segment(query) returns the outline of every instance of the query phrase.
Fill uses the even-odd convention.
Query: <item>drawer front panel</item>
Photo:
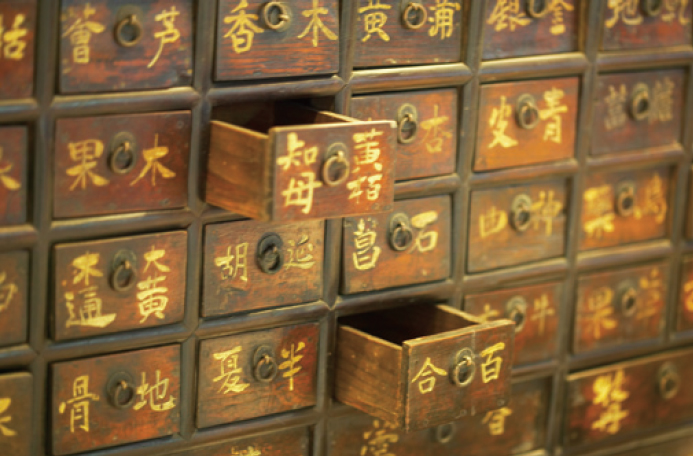
[[[11,99],[29,98],[33,94],[35,38],[36,18],[36,0],[4,0],[0,5],[0,57],[0,100]]]
[[[306,324],[297,326],[286,327],[203,341],[200,345],[199,384],[197,411],[197,424],[200,428],[263,416],[311,406],[316,403],[317,361],[319,330],[318,324]]]
[[[180,413],[180,348],[176,345],[152,349],[56,364],[52,370],[52,441],[54,454],[63,455],[171,435],[178,432]]]
[[[191,84],[192,79],[193,33],[193,0],[143,0],[127,3],[121,0],[95,0],[85,3],[80,0],[61,0],[59,86],[62,93],[85,93],[164,88]]]
[[[377,119],[386,119],[398,122],[398,135],[395,180],[404,180],[453,173],[455,169],[457,152],[458,122],[458,94],[456,88],[431,91],[373,95],[354,97],[351,102],[351,116],[362,120]]]
[[[482,88],[480,101],[476,151],[474,171],[484,171],[542,163],[570,158],[574,156],[576,123],[578,114],[578,78],[506,83],[487,85]]]
[[[561,256],[564,252],[567,211],[566,181],[550,181],[543,183],[508,187],[489,190],[479,190],[471,192],[470,222],[467,271],[476,272],[507,266],[516,265],[533,261]]]
[[[219,445],[208,446],[200,449],[177,453],[173,456],[294,456],[309,456],[310,440],[308,429],[300,429],[269,434],[251,438],[247,438],[230,441]]]
[[[28,288],[29,280],[29,252],[10,252],[8,253],[0,253],[0,347],[27,342],[27,327],[29,300]]]
[[[191,129],[191,116],[189,112],[165,113],[72,119],[59,119],[56,126],[54,202],[54,217],[65,218],[184,207],[187,201],[188,160]]]
[[[553,358],[557,349],[557,335],[563,289],[563,283],[546,284],[468,295],[464,299],[464,310],[487,321],[492,321],[503,318],[511,319],[516,322],[514,344],[515,350],[513,362],[515,366],[549,360]]]
[[[375,216],[346,218],[344,222],[343,257],[344,281],[342,287],[343,292],[348,294],[439,280],[449,277],[450,271],[451,201],[448,196],[396,202],[394,212]]]
[[[30,456],[33,435],[32,430],[32,418],[33,384],[32,377],[29,373],[0,374],[0,454],[16,456]]]
[[[0,227],[4,225],[16,225],[26,222],[27,216],[27,190],[28,186],[27,177],[28,154],[27,145],[27,129],[23,127],[0,127]]]
[[[58,245],[55,250],[55,340],[72,339],[175,323],[183,320],[186,284],[187,233],[182,231],[101,241]]]

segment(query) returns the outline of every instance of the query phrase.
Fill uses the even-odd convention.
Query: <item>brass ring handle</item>
[[[416,30],[422,27],[426,23],[427,19],[427,12],[425,7],[421,3],[415,2],[410,2],[406,7],[402,15],[402,20],[406,28],[412,30]],[[411,17],[415,17],[419,21],[413,21]]]
[[[279,235],[271,233],[262,237],[257,245],[256,258],[258,266],[263,272],[270,275],[275,274],[281,270],[284,263],[284,254],[282,249],[283,245],[283,241]]]
[[[635,212],[635,198],[636,194],[635,185],[629,181],[627,183],[621,184],[617,190],[615,208],[618,215],[622,217],[629,217]]]
[[[404,144],[408,144],[414,141],[418,130],[418,124],[416,119],[412,113],[406,113],[398,123],[397,137],[399,142]]]
[[[135,14],[131,14],[119,21],[116,25],[114,32],[116,42],[121,46],[126,47],[132,47],[139,43],[144,34],[142,25]]]
[[[518,98],[516,106],[516,120],[519,126],[524,129],[530,130],[536,127],[540,121],[540,114],[534,97],[529,94],[523,94]]]
[[[411,245],[414,239],[413,230],[412,230],[410,221],[407,215],[402,213],[397,213],[391,217],[389,225],[390,226],[389,233],[389,243],[392,249],[399,252],[407,250]]]
[[[552,0],[528,0],[526,8],[527,14],[535,18],[541,18],[547,15],[551,10]],[[537,9],[537,6],[540,6],[540,9]]]
[[[646,16],[653,17],[657,17],[661,13],[663,4],[663,0],[641,0],[641,8],[643,12]]]
[[[344,183],[348,178],[350,170],[350,165],[343,150],[339,150],[325,161],[322,168],[322,179],[327,186],[334,187],[338,186]]]
[[[622,312],[624,315],[629,317],[634,315],[637,309],[638,300],[637,299],[637,290],[632,287],[628,287],[621,293],[620,298],[620,303]]]
[[[456,428],[454,423],[448,423],[437,426],[434,431],[434,437],[436,442],[443,444],[449,443],[453,438],[455,434]]]
[[[273,381],[277,375],[278,371],[278,366],[271,348],[267,346],[261,346],[255,351],[254,358],[254,362],[253,375],[256,380],[263,383],[269,383]]]
[[[519,232],[523,232],[527,230],[531,224],[532,212],[532,199],[527,195],[522,194],[515,197],[511,206],[510,221],[512,227]]]
[[[136,281],[136,274],[130,261],[126,259],[115,267],[111,277],[110,283],[113,290],[122,293],[127,291],[135,285]],[[127,274],[124,278],[122,274]]]
[[[681,383],[681,379],[678,370],[674,364],[670,362],[667,362],[660,367],[658,374],[658,385],[660,394],[663,399],[669,400],[675,397],[680,389]]]
[[[129,172],[134,168],[136,161],[135,152],[130,141],[124,141],[112,151],[109,157],[109,166],[112,172],[119,174],[125,174]]]
[[[290,25],[292,17],[291,11],[286,4],[276,1],[271,1],[264,4],[262,8],[261,14],[263,25],[267,28],[278,32],[286,30]],[[273,10],[277,10],[276,21],[272,14]]]
[[[109,402],[114,408],[121,410],[127,409],[133,405],[136,397],[136,391],[133,385],[134,383],[131,375],[125,372],[118,372],[110,377],[107,383],[106,389]]]
[[[525,326],[527,314],[527,303],[525,299],[521,296],[515,296],[508,301],[506,305],[506,312],[507,318],[515,322],[515,333],[521,332]]]
[[[472,382],[476,369],[475,363],[472,357],[468,355],[464,355],[454,366],[451,373],[451,377],[453,384],[460,388],[468,386]]]
[[[639,83],[634,86],[632,93],[631,100],[630,113],[634,120],[639,121],[645,120],[650,116],[651,106],[649,92],[649,87],[643,83]]]

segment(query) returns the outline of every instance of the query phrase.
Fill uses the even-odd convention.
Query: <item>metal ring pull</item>
[[[634,315],[636,313],[638,301],[637,296],[638,298],[637,290],[631,286],[626,286],[620,294],[619,300],[622,312],[624,315],[629,317]]]
[[[116,42],[121,46],[126,47],[132,47],[139,43],[144,34],[142,25],[135,14],[131,14],[119,21],[116,26],[114,33]]]
[[[551,10],[552,0],[528,0],[526,8],[527,14],[532,17],[537,18],[541,18],[547,15]]]
[[[476,365],[474,359],[474,354],[471,349],[466,348],[457,353],[455,362],[453,367],[450,371],[450,379],[453,384],[460,388],[468,386],[473,380],[476,370]]]
[[[335,187],[341,185],[348,179],[350,171],[350,165],[345,153],[346,147],[341,148],[341,145],[332,147],[330,148],[336,151],[331,154],[328,151],[328,157],[325,161],[322,168],[322,179],[328,187]]]
[[[661,397],[666,400],[670,400],[676,396],[681,386],[681,379],[678,370],[674,364],[669,361],[661,366],[658,373],[658,384]]]
[[[106,389],[109,402],[114,408],[121,410],[127,409],[133,405],[136,397],[136,392],[133,379],[131,375],[125,372],[119,372],[111,376],[107,383]]]
[[[412,143],[415,139],[418,131],[418,110],[412,105],[407,103],[401,106],[398,111],[397,121],[398,123],[397,137],[399,143],[406,144]]]
[[[269,383],[273,381],[278,372],[278,367],[272,348],[268,346],[260,346],[255,352],[253,359],[253,375],[256,380],[263,383]]]
[[[524,129],[530,130],[536,127],[540,121],[540,114],[534,97],[529,94],[523,94],[518,98],[516,106],[516,120],[519,126]]]
[[[134,168],[136,161],[135,152],[132,145],[129,141],[124,141],[112,151],[109,157],[109,166],[112,172],[119,174],[126,174]]]
[[[510,222],[512,227],[517,231],[522,232],[526,231],[529,227],[531,223],[532,200],[528,195],[522,194],[515,197],[511,206]]]
[[[389,224],[389,243],[392,249],[396,251],[405,251],[410,247],[414,239],[413,231],[411,227],[411,223],[408,216],[403,213],[396,213],[391,216]]]
[[[283,242],[280,236],[274,233],[270,233],[262,237],[258,243],[257,247],[256,256],[257,263],[259,267],[264,273],[271,274],[275,274],[281,270],[284,263]]]
[[[434,437],[435,441],[442,444],[446,444],[453,440],[456,430],[455,423],[447,423],[437,426],[434,430]]]
[[[112,264],[111,266],[112,272],[110,276],[110,285],[113,290],[120,293],[126,292],[134,286],[137,281],[136,266],[136,256],[134,252],[127,250],[121,250],[113,258]]]
[[[278,32],[285,31],[290,25],[292,18],[292,13],[288,6],[284,3],[276,1],[270,1],[262,6],[261,14],[263,25],[267,28]]]
[[[632,117],[637,121],[645,120],[649,118],[651,107],[649,92],[649,88],[645,83],[640,83],[635,85],[632,92],[630,112]]]
[[[641,9],[645,15],[651,17],[655,17],[659,16],[662,10],[663,4],[663,0],[641,0]]]
[[[427,12],[425,7],[421,3],[415,2],[410,2],[406,7],[402,15],[402,19],[404,26],[408,29],[412,30],[416,30],[422,27],[426,23],[427,19]]]
[[[525,299],[521,296],[515,296],[508,301],[506,305],[506,312],[507,318],[515,322],[515,333],[521,332],[525,325],[526,321],[527,307],[527,303]]]
[[[635,194],[636,196],[635,184],[631,182],[627,182],[619,185],[617,191],[615,208],[618,215],[622,217],[629,217],[634,213],[635,207]]]

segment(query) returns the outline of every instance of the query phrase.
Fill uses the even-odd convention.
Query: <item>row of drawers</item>
[[[58,219],[152,210],[183,208],[188,204],[188,172],[191,138],[191,116],[188,111],[177,112],[60,119],[56,122],[53,164],[53,216]],[[575,155],[579,78],[558,79],[482,85],[473,170],[480,173],[503,169],[571,160]],[[442,89],[354,97],[351,102],[351,115],[366,120],[390,119],[397,122],[397,141],[394,147],[394,158],[388,158],[386,135],[355,146],[352,174],[375,153],[380,157],[380,181],[359,183],[360,191],[378,188],[384,197],[392,182],[451,174],[456,171],[458,127],[458,89]],[[591,149],[593,156],[634,151],[681,151],[682,107],[686,77],[683,70],[663,70],[654,72],[610,74],[599,77]],[[3,125],[0,129],[0,202],[0,225],[22,224],[27,220],[27,193],[31,164],[27,127]],[[277,149],[275,180],[306,155],[328,149],[328,135],[317,135],[323,126],[315,125],[289,134],[287,156]],[[614,198],[618,189],[606,189],[596,176],[585,202],[596,203]],[[218,181],[213,167],[208,175],[207,192],[211,200],[228,190]],[[336,186],[336,191],[355,196],[357,180]],[[661,196],[667,194],[669,178],[660,173],[657,189]],[[554,199],[561,201],[565,197],[562,190],[552,189]],[[318,145],[311,148],[305,145],[308,137]],[[212,148],[224,148],[215,141],[213,133]],[[667,208],[660,208],[663,221]],[[287,122],[282,118],[276,118],[275,123]],[[294,111],[282,114],[291,117]],[[645,181],[637,183],[644,189]]]
[[[61,94],[160,88],[190,85],[193,73],[194,23],[196,9],[193,0],[143,1],[128,3],[118,0],[95,0],[85,3],[78,0],[61,0],[60,7],[60,26],[56,33],[60,40],[59,85]],[[219,81],[336,73],[339,68],[339,2],[335,0],[295,0],[290,3],[260,0],[221,0],[218,6],[215,40],[216,44],[215,77]],[[458,62],[462,59],[462,44],[468,29],[470,1],[454,0],[360,0],[351,7],[353,14],[354,60],[354,67],[375,67]],[[586,10],[587,1],[488,0],[486,4],[484,27],[483,59],[491,59],[567,52],[579,50],[580,18]],[[602,46],[604,50],[630,49],[691,44],[691,4],[686,0],[660,2],[630,1],[609,2],[604,16]],[[3,52],[0,58],[0,98],[29,98],[33,92],[34,58],[36,23],[36,0],[3,0],[0,4],[0,42]],[[200,36],[213,26],[214,18],[207,24],[201,24]]]
[[[157,348],[53,364],[49,410],[53,454],[63,455],[177,434],[181,417],[180,348],[176,344]],[[200,341],[198,353],[199,376],[195,390],[195,426],[201,428],[316,406],[318,324],[294,326]],[[560,443],[567,449],[586,448],[598,443],[614,442],[689,420],[693,417],[693,391],[687,386],[693,378],[693,351],[687,349],[624,362],[570,375],[566,380],[563,436]],[[458,421],[415,432],[405,433],[386,421],[338,407],[328,424],[330,455],[348,456],[385,454],[388,450],[398,455],[440,454],[445,448],[446,454],[480,455],[484,454],[505,455],[545,448],[548,417],[552,411],[553,380],[542,378],[514,381],[508,404],[481,414],[472,409]],[[0,374],[0,450],[14,450],[10,454],[24,456],[30,443],[31,421],[32,375],[24,373]],[[272,436],[223,444],[220,448],[262,447],[272,442],[284,451],[306,451],[306,432],[301,430],[277,440]]]

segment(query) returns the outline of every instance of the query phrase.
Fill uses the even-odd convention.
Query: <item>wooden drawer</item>
[[[563,180],[532,184],[516,185],[507,187],[487,190],[478,190],[471,192],[471,197],[467,268],[469,272],[478,272],[501,267],[516,265],[538,260],[561,256],[564,254],[567,213],[567,182]]]
[[[205,229],[204,283],[202,305],[202,315],[206,317],[314,301],[322,297],[322,285],[324,250],[324,222],[318,221],[284,225],[263,223],[254,221],[244,221],[209,225]]]
[[[427,282],[444,279],[450,276],[451,208],[450,196],[399,201],[394,204],[394,212],[371,217],[349,218],[344,219],[343,242],[343,293],[348,294]]]
[[[693,437],[687,437],[668,441],[663,443],[647,446],[641,444],[636,447],[634,446],[624,452],[620,452],[609,453],[610,456],[691,456],[691,448],[693,448]]]
[[[351,33],[354,39],[354,67],[376,67],[457,62],[461,61],[463,16],[467,16],[467,3],[462,0],[422,0],[418,1],[384,0],[359,0],[355,2],[356,14],[355,29]]]
[[[23,343],[27,342],[28,311],[29,305],[29,252],[17,251],[16,252],[0,253],[0,347]]]
[[[31,375],[27,373],[11,373],[0,375],[0,454],[16,456],[29,456],[31,452],[32,441],[33,437],[32,424],[33,381]]]
[[[687,0],[647,1],[648,0],[636,1],[611,1],[606,4],[604,19],[601,49],[609,51],[660,47],[691,44],[691,16],[692,4]]]
[[[201,428],[313,406],[316,402],[317,386],[317,366],[319,327],[316,323],[266,330],[202,341],[199,350],[199,370],[197,412],[197,426]]]
[[[27,158],[28,154],[27,145],[27,129],[23,127],[0,127],[0,227],[6,225],[17,225],[27,222]],[[2,61],[0,58],[0,68]]]
[[[163,88],[188,85],[192,82],[193,34],[193,0],[141,0],[128,3],[122,0],[93,0],[86,3],[81,0],[61,0],[59,87],[61,93],[84,93]]]
[[[309,456],[310,440],[308,429],[297,429],[235,440],[198,449],[175,453],[174,456]]]
[[[568,376],[568,392],[565,422],[564,443],[566,447],[574,447],[601,442],[616,436],[623,438],[670,425],[689,420],[693,417],[693,390],[689,386],[693,380],[693,350],[682,350],[612,365]]]
[[[663,335],[664,327],[664,312],[667,300],[667,285],[669,281],[668,267],[663,262],[635,268],[619,268],[613,271],[584,275],[578,279],[573,348],[574,353],[588,352],[608,348],[624,348],[636,342],[657,339]]]
[[[292,76],[307,76],[337,72],[339,68],[339,0],[294,0],[287,2],[256,0],[220,0],[218,4],[215,79],[221,80],[257,79]]]
[[[680,289],[678,304],[676,330],[679,331],[687,331],[693,329],[693,256],[688,255],[683,258],[681,274]]]
[[[220,111],[211,128],[211,141],[206,184],[206,201],[223,208],[261,221],[288,222],[386,212],[392,210],[394,195],[395,123],[391,121],[365,122],[324,111],[318,111],[291,104],[240,106]]]
[[[551,360],[556,354],[558,346],[558,328],[560,316],[560,310],[564,286],[562,282],[549,283],[467,295],[464,300],[464,310],[476,316],[485,322],[506,318],[515,322],[515,337],[513,366]]]
[[[478,115],[477,139],[474,171],[484,171],[542,163],[570,158],[574,157],[578,106],[579,78],[574,78],[518,82],[484,85],[481,90]]]
[[[667,167],[654,168],[626,171],[594,173],[586,177],[582,206],[580,251],[608,247],[661,238],[668,234],[670,193],[674,184],[672,180],[672,169]]]
[[[360,413],[330,419],[328,427],[330,445],[327,454],[331,456],[369,456],[373,455],[424,456],[457,455],[462,456],[505,456],[543,448],[546,442],[546,429],[550,400],[551,384],[549,378],[513,384],[510,401],[507,406],[428,429],[406,434],[385,421]]]
[[[179,429],[180,401],[180,349],[177,345],[54,364],[52,370],[52,452],[57,455],[75,453],[176,434]]]
[[[676,146],[681,140],[682,121],[686,79],[684,70],[660,70],[656,71],[612,74],[599,76],[593,102],[594,106],[592,154],[607,154],[661,146]]]
[[[458,92],[455,88],[441,90],[371,95],[354,97],[351,102],[351,115],[356,118],[365,120],[372,119],[390,119],[397,122],[396,170],[395,175],[396,181],[454,173],[456,168],[458,128]]]
[[[510,394],[510,376],[513,345],[514,324],[508,320],[486,323],[470,315],[445,306],[414,305],[346,317],[340,319],[337,337],[335,388],[335,399],[409,432],[440,425],[472,413],[485,412],[507,404]]]
[[[183,320],[186,285],[187,233],[183,231],[69,244],[60,244],[55,247],[55,321],[54,336],[56,340],[73,339],[174,323]]]
[[[190,112],[163,113],[84,118],[59,119],[56,124],[54,202],[53,215],[57,218],[66,218],[184,207],[187,202],[188,157],[190,148],[191,118]]]
[[[488,0],[486,6],[484,29],[483,60],[544,54],[553,54],[577,50],[578,36],[578,20],[582,5],[580,0],[541,1],[531,0]]]
[[[30,98],[33,93],[36,14],[36,0],[4,0],[0,5],[0,54],[0,100],[9,99]]]

